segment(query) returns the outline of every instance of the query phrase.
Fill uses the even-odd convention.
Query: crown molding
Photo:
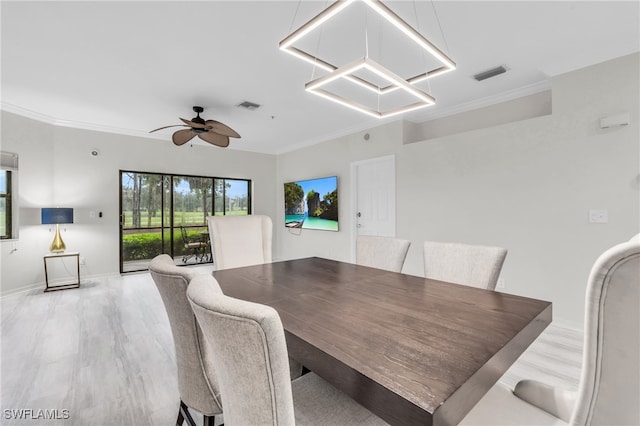
[[[83,122],[61,119],[44,114],[25,108],[2,101],[0,105],[1,110],[55,126],[109,133],[138,137],[157,139],[163,139],[161,135],[156,135],[140,130],[115,127]]]
[[[407,120],[416,123],[421,123],[485,107],[527,96],[546,91],[551,89],[551,81],[547,79],[525,86],[502,92],[489,96],[464,103],[440,109],[433,110],[418,119],[407,118]]]
[[[492,105],[530,95],[551,89],[551,80],[542,80],[542,81],[518,88],[450,107],[434,110],[426,115],[418,117],[409,115],[404,119],[414,123],[421,123]],[[151,139],[166,140],[165,136],[158,134],[151,134],[145,131],[121,128],[83,122],[64,120],[57,118],[2,101],[0,101],[0,109],[12,113],[46,123],[57,126],[117,134]],[[324,142],[336,139],[374,128],[386,124],[403,119],[401,116],[378,120],[373,119],[369,122],[337,131],[332,132],[275,150],[275,152],[258,150],[254,151],[239,147],[235,149],[274,155],[278,155],[294,151]]]

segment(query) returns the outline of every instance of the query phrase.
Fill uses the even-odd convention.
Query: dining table
[[[213,272],[225,295],[273,307],[281,317],[290,356],[368,409],[392,425],[455,425],[462,419],[552,321],[552,302],[378,269],[335,260],[311,257],[222,270]]]

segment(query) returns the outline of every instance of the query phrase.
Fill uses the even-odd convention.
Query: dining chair
[[[267,263],[272,262],[272,222],[270,216],[260,215],[247,215],[245,216],[208,216],[207,220],[215,270],[219,270],[244,266]]]
[[[472,425],[488,424],[497,425],[554,425],[559,424],[586,425],[640,425],[640,362],[640,258],[640,239],[635,237],[628,242],[616,245],[603,253],[594,263],[588,279],[585,302],[584,347],[581,376],[577,392],[570,392],[532,380],[521,380],[512,391],[498,382],[467,415],[461,424]]]
[[[186,294],[188,284],[197,274],[190,268],[176,266],[172,258],[166,254],[162,254],[152,259],[149,265],[150,273],[157,287],[164,304],[172,332],[174,342],[177,366],[178,386],[180,397],[180,405],[176,422],[177,426],[182,425],[185,418],[190,426],[196,425],[189,411],[189,407],[199,412],[204,416],[204,426],[214,426],[215,417],[223,412],[220,396],[220,391],[211,353],[208,346],[204,344],[202,333],[189,304]]]
[[[214,270],[219,270],[268,263],[272,262],[272,235],[273,229],[271,217],[264,215],[248,215],[244,216],[211,216],[207,217],[214,266]],[[290,363],[290,372],[291,378],[299,377],[303,371],[303,365],[291,358]]]
[[[332,425],[386,425],[386,423],[369,411],[313,373],[308,373],[293,381],[289,379],[288,356],[284,330],[278,313],[270,307],[225,296],[215,280],[206,274],[193,278],[187,291],[188,299],[214,355],[213,360],[218,372],[225,406],[224,420],[226,426],[315,424]]]
[[[499,247],[472,245],[457,243],[424,241],[424,269],[426,278],[471,286],[491,290],[495,289],[500,272],[507,254],[507,249]]]
[[[396,272],[401,272],[409,248],[411,243],[409,240],[389,237],[358,235],[356,243],[356,264]]]

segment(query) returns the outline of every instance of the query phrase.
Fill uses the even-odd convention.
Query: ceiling
[[[192,105],[204,106],[203,118],[219,120],[242,134],[242,139],[233,139],[229,148],[275,154],[372,127],[399,118],[420,122],[550,88],[549,77],[639,51],[640,5],[639,1],[494,1],[384,2],[395,12],[458,63],[456,70],[422,83],[421,88],[436,97],[436,106],[381,121],[305,92],[304,83],[326,73],[279,50],[278,42],[328,5],[329,1],[233,1],[55,2],[1,1],[2,67],[2,109],[61,125],[155,138],[169,144],[173,128],[149,134],[149,130],[179,122],[178,117],[193,118]],[[379,25],[365,6],[356,6],[340,20],[332,20],[300,42],[307,50],[338,65],[364,55],[364,39],[384,65],[406,78],[413,72],[418,58],[418,67],[429,66],[428,58],[384,26]],[[478,83],[471,76],[502,64],[509,72]],[[262,105],[253,111],[236,107],[245,100]]]

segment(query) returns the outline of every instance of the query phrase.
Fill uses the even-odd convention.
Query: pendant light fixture
[[[425,107],[435,103],[435,99],[413,85],[417,83],[444,73],[454,70],[456,66],[455,62],[379,0],[359,0],[367,6],[386,21],[390,23],[404,35],[408,43],[416,45],[437,60],[439,66],[405,79],[397,74],[390,70],[390,66],[385,66],[369,58],[367,53],[364,58],[356,60],[347,65],[337,66],[296,46],[303,38],[337,15],[358,0],[337,0],[282,40],[279,45],[280,49],[321,69],[330,73],[306,84],[306,90],[320,96],[378,118],[382,118]],[[342,78],[374,92],[379,96],[400,89],[418,98],[418,102],[396,107],[385,111],[364,105],[359,102],[320,88],[324,85],[339,78]],[[366,69],[389,84],[381,87],[361,75],[353,74],[360,69]]]

